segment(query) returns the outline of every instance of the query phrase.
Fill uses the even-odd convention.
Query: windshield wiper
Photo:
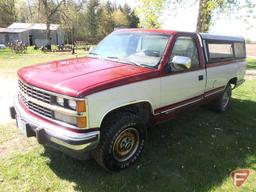
[[[132,61],[128,60],[124,60],[125,62],[136,65],[137,66],[141,66],[149,68],[153,68],[155,67],[144,64],[139,63]]]
[[[110,57],[105,57],[111,59],[116,59],[120,60],[120,58],[118,57],[112,56],[108,56]]]
[[[131,64],[133,64],[137,66],[138,66],[142,65],[138,63],[133,61],[129,61],[125,60],[127,62]]]
[[[135,65],[139,66],[139,64],[135,62],[130,61],[123,58],[122,59],[118,57],[114,56],[105,57],[108,59],[114,59],[120,61],[118,62],[122,62]]]
[[[98,56],[100,54],[93,52],[89,52],[89,56],[90,55]]]
[[[140,64],[140,66],[142,66],[153,69],[156,69],[156,67],[147,65],[145,64]]]
[[[108,59],[115,59],[121,62],[122,62],[134,65],[139,66],[147,67],[148,68],[154,68],[154,67],[146,65],[147,64],[142,64],[132,61],[126,59],[122,59],[118,57],[112,56],[106,57]]]

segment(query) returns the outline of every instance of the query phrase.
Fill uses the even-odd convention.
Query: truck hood
[[[156,74],[157,70],[119,62],[87,57],[88,58],[83,58],[71,59],[59,61],[55,61],[45,64],[36,65],[23,68],[18,71],[19,79],[26,83],[37,87],[49,91],[74,97],[82,97],[102,90],[145,79],[150,78]]]

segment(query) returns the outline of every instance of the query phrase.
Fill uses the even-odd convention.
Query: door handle
[[[199,82],[200,81],[204,79],[204,76],[203,75],[199,75],[198,78]]]

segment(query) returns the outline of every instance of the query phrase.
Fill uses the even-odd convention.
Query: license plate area
[[[27,129],[26,122],[23,120],[22,119],[20,116],[20,115],[17,114],[16,116],[16,120],[17,126],[27,138],[28,135],[27,134]]]

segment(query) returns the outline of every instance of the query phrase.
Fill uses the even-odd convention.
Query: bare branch
[[[66,0],[63,0],[60,2],[57,1],[58,3],[56,7],[51,11],[49,16],[48,17],[50,18],[57,12],[60,7],[65,1]]]

